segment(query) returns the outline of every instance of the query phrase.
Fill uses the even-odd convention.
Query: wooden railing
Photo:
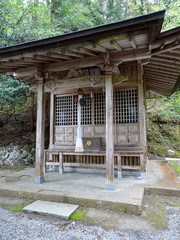
[[[63,173],[64,168],[68,168],[68,167],[81,169],[79,168],[96,169],[105,169],[106,167],[106,152],[85,152],[81,153],[71,152],[63,152],[56,150],[45,150],[45,158],[44,156],[45,161],[44,166],[45,164],[45,171],[51,170],[54,169],[59,169],[59,173]],[[138,150],[138,151],[132,150],[134,151],[127,151],[126,149],[126,152],[121,151],[119,152],[115,152],[114,157],[114,170],[119,172],[124,171],[143,171],[143,155],[144,155],[143,151]]]

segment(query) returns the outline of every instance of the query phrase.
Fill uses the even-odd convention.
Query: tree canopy
[[[163,30],[178,26],[180,23],[180,0],[75,0],[77,1],[71,0],[0,0],[0,47],[12,45],[14,44],[56,35],[77,30],[95,26],[111,22],[125,19],[164,9],[167,9]]]

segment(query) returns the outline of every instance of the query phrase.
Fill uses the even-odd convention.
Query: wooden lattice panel
[[[92,123],[92,105],[91,101],[92,101],[90,94],[85,94],[84,96],[83,94],[83,98],[85,101],[85,106],[82,106],[81,109],[81,124],[84,125],[91,125]]]
[[[55,107],[56,112],[55,125],[58,126],[72,125],[76,125],[77,123],[77,103],[74,102],[74,97],[76,97],[72,95],[68,95],[66,96],[56,96],[56,109]]]
[[[94,96],[94,123],[97,124],[105,124],[105,116],[106,118],[105,113],[106,115],[105,106],[105,94],[101,92],[102,93],[95,93]]]
[[[138,123],[138,112],[137,89],[131,89],[129,90],[119,90],[114,92],[114,123],[118,124],[127,123]],[[81,119],[81,124],[84,125],[93,125],[91,124],[99,125],[105,124],[106,120],[106,113],[105,92],[97,92],[99,93],[94,93],[94,97],[93,95],[92,99],[90,94],[84,94],[83,97],[85,101],[85,105],[81,107],[82,116]],[[56,109],[55,107],[56,112],[55,125],[58,126],[77,125],[77,108],[78,104],[75,100],[77,97],[77,95],[68,95],[66,96],[56,96]]]
[[[115,94],[115,109],[116,119],[115,119],[117,124],[120,123],[137,123],[138,121],[138,115],[137,96],[137,89],[130,89],[132,90],[116,91]]]

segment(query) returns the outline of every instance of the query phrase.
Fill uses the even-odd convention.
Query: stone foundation
[[[33,165],[35,162],[35,146],[27,145],[19,145],[15,146],[12,146],[0,147],[0,167],[12,166],[29,165]]]

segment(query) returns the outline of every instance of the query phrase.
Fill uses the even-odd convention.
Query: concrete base
[[[23,211],[27,212],[31,212],[40,214],[49,215],[57,216],[63,219],[68,220],[70,216],[70,215],[80,206],[76,205],[61,203],[45,201],[38,200],[33,203],[29,205],[24,208],[23,207]]]
[[[37,184],[41,184],[45,182],[44,177],[45,176],[36,176],[34,179],[34,183]]]
[[[114,183],[108,183],[110,182],[106,183],[106,190],[108,190],[112,191],[116,188],[115,187]]]
[[[59,174],[63,174],[64,172],[64,170],[59,168]]]
[[[117,171],[117,177],[118,179],[122,178],[122,172],[121,171]]]
[[[146,176],[146,173],[145,172],[141,172],[140,175],[140,179],[144,180]]]

